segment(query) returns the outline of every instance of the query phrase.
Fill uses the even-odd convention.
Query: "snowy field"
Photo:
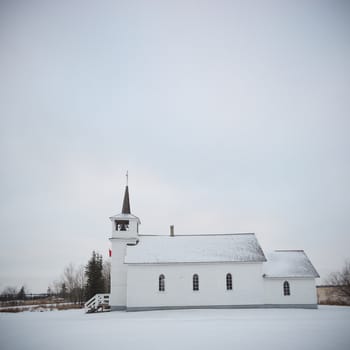
[[[82,310],[39,312],[26,312],[15,314],[0,314],[0,346],[1,350],[23,349],[28,350],[57,349],[76,350],[109,349],[121,350],[136,349],[216,349],[242,349],[246,350],[255,349],[333,350],[350,350],[350,307],[321,306],[318,310],[270,309],[244,310],[187,310],[136,312],[131,313],[115,312],[96,314],[84,314]]]

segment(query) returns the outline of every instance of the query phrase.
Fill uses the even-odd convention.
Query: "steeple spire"
[[[126,173],[126,186],[125,190],[123,203],[122,210],[122,214],[131,214],[130,207],[129,195],[128,184],[128,170]]]
[[[130,208],[129,193],[128,186],[126,186],[125,190],[123,203],[122,210],[122,214],[129,214],[131,213]]]

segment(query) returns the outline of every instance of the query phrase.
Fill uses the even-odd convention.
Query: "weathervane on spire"
[[[127,169],[126,176],[126,186],[128,186],[128,171]]]

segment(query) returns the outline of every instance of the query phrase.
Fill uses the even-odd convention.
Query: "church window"
[[[165,277],[162,273],[159,277],[159,290],[160,292],[164,292],[165,290]]]
[[[193,291],[199,291],[199,278],[197,274],[194,274],[193,277]]]
[[[290,294],[290,286],[288,281],[285,281],[283,284],[283,288],[284,296],[289,296]]]
[[[232,290],[232,276],[229,272],[226,276],[226,289],[228,290]]]

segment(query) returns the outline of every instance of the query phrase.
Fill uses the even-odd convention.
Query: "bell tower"
[[[121,310],[126,308],[127,276],[127,265],[123,262],[126,254],[126,245],[137,245],[139,238],[139,234],[138,234],[140,222],[139,218],[132,214],[131,215],[130,204],[128,182],[127,183],[125,189],[121,213],[110,217],[112,224],[112,235],[110,239],[112,247],[111,272],[111,286],[110,303],[112,310]]]
[[[127,184],[125,188],[123,203],[122,206],[122,213],[109,217],[112,222],[112,239],[115,238],[119,239],[124,238],[124,239],[131,238],[137,239],[140,221],[139,218],[131,214],[130,206],[129,193],[129,189]]]

